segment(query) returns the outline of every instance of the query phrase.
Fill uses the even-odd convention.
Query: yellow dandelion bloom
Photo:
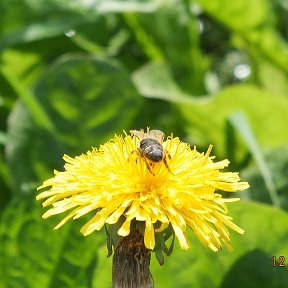
[[[37,200],[46,199],[43,203],[43,207],[52,206],[42,217],[45,218],[68,211],[71,212],[54,228],[57,229],[71,218],[76,219],[94,210],[94,216],[82,227],[81,232],[86,236],[97,230],[99,230],[106,224],[114,225],[122,218],[121,226],[118,230],[118,235],[123,236],[129,235],[132,222],[142,223],[145,246],[149,249],[155,249],[155,236],[170,225],[177,238],[182,249],[187,249],[189,246],[186,234],[186,227],[191,228],[202,243],[215,251],[219,250],[223,242],[229,247],[230,236],[227,226],[241,234],[245,232],[232,222],[232,218],[228,214],[226,203],[239,200],[239,198],[231,198],[225,199],[217,190],[232,192],[249,188],[248,182],[241,182],[238,173],[219,171],[230,164],[228,160],[213,162],[214,157],[209,155],[213,146],[209,146],[207,153],[201,153],[187,144],[182,142],[176,137],[170,136],[161,144],[167,156],[165,161],[153,162],[146,159],[139,152],[140,141],[136,136],[125,133],[125,137],[118,136],[98,148],[74,158],[64,155],[64,159],[66,163],[64,172],[55,171],[55,176],[45,182],[37,189],[45,189],[37,196]]]

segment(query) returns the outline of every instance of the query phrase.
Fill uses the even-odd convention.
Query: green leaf
[[[272,95],[252,85],[234,85],[223,90],[210,101],[201,105],[179,105],[177,106],[188,123],[185,127],[188,135],[195,135],[194,138],[197,142],[192,144],[205,145],[212,143],[218,155],[225,158],[225,140],[226,120],[235,113],[240,111],[244,113],[249,121],[251,128],[254,132],[260,147],[275,147],[286,144],[288,135],[286,124],[288,121],[288,98],[277,95]],[[238,154],[243,154],[243,147],[234,152]],[[199,139],[195,139],[196,134]]]
[[[213,1],[205,0],[198,0],[197,2],[203,6],[204,10],[213,15],[217,19],[231,27],[236,30],[240,31],[245,32],[249,29],[253,29],[262,24],[269,19],[269,1],[265,0],[257,0],[253,1],[245,0],[238,0],[237,2],[233,2],[228,0]]]
[[[6,133],[5,133],[1,131],[0,132],[0,145],[1,145],[5,144],[7,137],[6,138]]]
[[[126,0],[122,1],[108,0],[101,0],[96,4],[99,6],[95,6],[95,11],[99,11],[100,13],[104,13],[135,12],[139,12],[146,13],[154,11],[155,9],[159,7],[162,2],[161,0],[144,0],[146,1],[140,0]]]
[[[0,216],[2,210],[9,201],[11,196],[10,182],[10,175],[8,172],[8,168],[5,162],[1,153],[0,154]]]
[[[82,23],[83,21],[77,17],[70,19],[48,20],[37,23],[30,24],[23,28],[21,26],[17,32],[9,34],[0,43],[0,50],[16,44],[23,43],[27,43],[38,40],[47,38],[51,38],[58,35],[62,34],[66,31],[70,30],[74,27]]]
[[[80,7],[72,3],[73,1],[62,1],[47,0],[43,6],[40,2],[31,1],[27,0],[21,1],[18,0],[14,1],[12,6],[10,0],[3,0],[0,5],[1,11],[6,11],[1,18],[0,23],[1,30],[0,45],[1,50],[11,45],[15,45],[16,43],[27,42],[48,37],[54,36],[67,30],[72,28],[77,24],[78,24],[85,19],[82,14]]]
[[[6,143],[6,159],[11,180],[13,190],[18,193],[26,193],[32,189],[37,187],[39,183],[39,178],[52,176],[51,175],[54,168],[60,168],[62,155],[65,153],[63,149],[64,144],[58,143],[54,137],[47,131],[43,130],[33,122],[31,115],[25,106],[19,101],[15,106],[10,116],[8,130],[8,135]]]
[[[0,72],[4,75],[6,79],[13,88],[16,93],[17,93],[18,97],[22,99],[22,100],[28,108],[33,118],[38,120],[37,121],[38,125],[42,128],[44,128],[51,132],[54,131],[55,133],[55,128],[50,120],[42,106],[41,106],[31,91],[30,91],[23,85],[21,83],[15,76],[9,73],[8,69],[6,69],[2,67],[2,69],[0,69]]]
[[[287,175],[288,171],[288,149],[287,145],[282,147],[266,151],[264,152],[265,161],[272,176],[273,181],[276,187],[277,192],[282,209],[288,210],[288,199],[287,195],[288,183],[288,179]],[[247,190],[242,193],[243,197],[257,201],[259,201],[271,204],[271,199],[269,196],[269,192],[261,174],[260,169],[255,164],[244,169],[241,173],[244,179],[248,181],[251,187]]]
[[[105,246],[105,241],[104,234],[100,232],[87,237],[83,237],[79,230],[83,221],[67,223],[64,227],[56,231],[52,231],[56,221],[40,219],[43,209],[33,196],[14,199],[14,200],[5,210],[2,216],[0,238],[1,243],[0,256],[1,284],[5,287],[21,288],[46,287],[90,287],[93,279],[93,271],[98,263],[98,255],[97,251],[100,247]]]
[[[277,30],[273,27],[268,26],[258,30],[246,33],[243,37],[251,46],[251,50],[255,48],[255,55],[264,55],[264,57],[283,70],[287,73],[288,69],[287,70],[288,64],[288,46],[287,42],[283,39]],[[277,53],[274,52],[277,51]]]
[[[239,45],[241,49],[247,50],[257,59],[260,55],[267,60],[268,59],[274,64],[287,72],[288,62],[288,47],[287,43],[279,33],[279,28],[272,21],[274,15],[275,19],[280,16],[273,11],[270,1],[266,0],[259,0],[253,1],[245,0],[241,0],[234,2],[227,0],[216,1],[202,0],[196,1],[203,6],[204,11],[211,15],[211,17],[225,25],[234,37],[234,45]]]
[[[262,152],[252,131],[251,130],[250,126],[245,117],[242,113],[237,113],[232,115],[230,119],[231,123],[242,137],[242,138],[246,144],[248,149],[252,155],[260,171],[272,201],[273,205],[280,207],[279,197],[278,197],[276,188],[270,171],[268,167]]]
[[[176,81],[183,90],[198,95],[205,93],[204,78],[208,64],[207,58],[203,56],[200,47],[200,39],[198,18],[192,13],[188,1],[168,1],[165,5],[153,13],[147,14],[125,15],[125,19],[134,35],[138,44],[143,52],[151,61],[156,62],[148,68],[151,72],[155,69],[155,74],[162,69],[170,74],[169,76]],[[146,76],[152,78],[147,69]],[[166,64],[157,66],[158,63]],[[140,74],[138,79],[141,80]]]
[[[174,80],[169,69],[168,65],[164,64],[154,63],[150,63],[139,69],[135,71],[132,75],[132,79],[134,84],[138,90],[140,94],[148,98],[153,98],[160,99],[172,102],[192,104],[197,103],[202,103],[206,102],[208,97],[198,97],[185,93],[177,84]]]
[[[155,10],[162,1],[139,1],[122,1],[104,0],[87,2],[70,0],[46,0],[44,6],[41,1],[19,0],[14,0],[12,6],[10,0],[3,0],[0,4],[0,10],[7,12],[2,14],[0,21],[0,50],[12,45],[20,43],[33,41],[48,38],[62,34],[67,31],[74,29],[81,24],[87,23],[93,21],[102,14],[121,12],[150,12]]]
[[[264,89],[269,91],[272,94],[278,95],[282,95],[284,96],[288,94],[288,89],[287,72],[282,70],[273,63],[269,62],[265,59],[262,58],[257,60],[257,67],[259,80],[261,81],[261,85]],[[282,55],[279,56],[282,58],[283,61]],[[279,51],[278,49],[275,50]]]
[[[180,249],[177,240],[174,246],[174,250],[170,257],[165,259],[165,265],[160,267],[157,261],[152,256],[152,274],[154,277],[155,287],[164,288],[174,287],[177,282],[177,288],[192,287],[242,287],[262,287],[266,288],[277,287],[285,287],[288,282],[288,278],[287,267],[273,267],[271,257],[284,255],[286,258],[285,264],[288,264],[287,250],[288,240],[288,214],[281,210],[266,205],[249,202],[233,203],[228,206],[235,223],[245,230],[245,235],[240,235],[234,232],[231,234],[234,251],[229,253],[225,248],[217,253],[210,251],[210,249],[202,246],[200,242],[192,232],[189,236],[191,243],[191,248],[186,251]]]
[[[92,147],[96,147],[113,137],[115,133],[122,133],[123,129],[129,130],[133,126],[134,118],[142,102],[124,69],[116,63],[111,61],[84,56],[71,55],[59,59],[49,70],[45,76],[38,84],[34,93],[37,101],[57,131],[52,133],[39,126],[33,114],[20,103],[16,106],[10,118],[10,122],[7,141],[7,157],[15,190],[19,192],[25,187],[32,185],[37,186],[38,179],[44,179],[52,174],[53,168],[61,168],[61,159],[64,153],[74,156],[85,152]]]

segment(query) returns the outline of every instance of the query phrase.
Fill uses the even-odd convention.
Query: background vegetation
[[[105,236],[101,232],[85,238],[78,232],[84,220],[72,221],[56,232],[52,229],[59,219],[41,220],[44,209],[35,200],[36,188],[44,180],[52,176],[53,168],[62,170],[64,153],[74,157],[126,130],[150,127],[163,130],[167,134],[172,133],[204,152],[210,143],[214,144],[213,152],[219,160],[227,158],[231,161],[230,170],[241,171],[241,177],[252,185],[247,192],[238,193],[243,200],[239,203],[231,203],[229,207],[236,223],[246,231],[244,236],[232,234],[233,253],[223,250],[217,253],[207,251],[191,233],[191,249],[183,252],[175,244],[175,250],[161,268],[153,257],[152,266],[156,288],[221,287],[285,287],[288,283],[288,128],[288,0],[201,0],[197,1],[179,0],[114,1],[110,0],[0,0],[0,203],[0,288],[22,288],[111,287],[111,258],[107,259]],[[278,256],[285,256],[285,267],[279,267]],[[271,256],[276,256],[278,267],[273,267]]]

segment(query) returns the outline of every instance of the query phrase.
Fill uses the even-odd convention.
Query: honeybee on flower
[[[158,130],[144,131],[132,130],[130,135],[119,136],[115,135],[113,139],[102,145],[74,158],[64,155],[65,164],[63,172],[55,171],[55,176],[45,181],[39,188],[42,192],[37,196],[37,200],[47,199],[42,203],[44,207],[51,207],[48,211],[43,214],[43,218],[70,211],[55,228],[57,229],[70,219],[76,219],[94,210],[94,216],[81,228],[81,232],[86,236],[101,229],[106,225],[110,226],[119,238],[127,236],[137,228],[143,235],[146,248],[156,251],[159,261],[162,252],[168,254],[167,250],[156,242],[175,234],[182,249],[189,249],[189,244],[186,233],[187,228],[192,229],[194,233],[202,243],[214,251],[220,250],[223,243],[229,247],[230,235],[227,227],[243,235],[244,231],[232,222],[232,217],[228,215],[227,202],[239,201],[239,198],[225,198],[217,191],[235,192],[249,188],[248,182],[241,182],[238,173],[219,171],[229,165],[228,159],[214,162],[215,157],[210,155],[213,146],[209,146],[206,153],[200,153],[196,149],[183,142],[177,137],[170,136],[164,140],[164,133]]]

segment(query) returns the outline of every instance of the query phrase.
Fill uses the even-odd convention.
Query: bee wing
[[[132,136],[135,136],[140,140],[144,139],[146,132],[145,134],[143,130],[140,131],[136,130],[131,130],[129,131]]]
[[[151,130],[149,131],[147,132],[149,133],[145,133],[145,138],[152,138],[156,140],[161,143],[162,143],[165,135],[161,130]]]

